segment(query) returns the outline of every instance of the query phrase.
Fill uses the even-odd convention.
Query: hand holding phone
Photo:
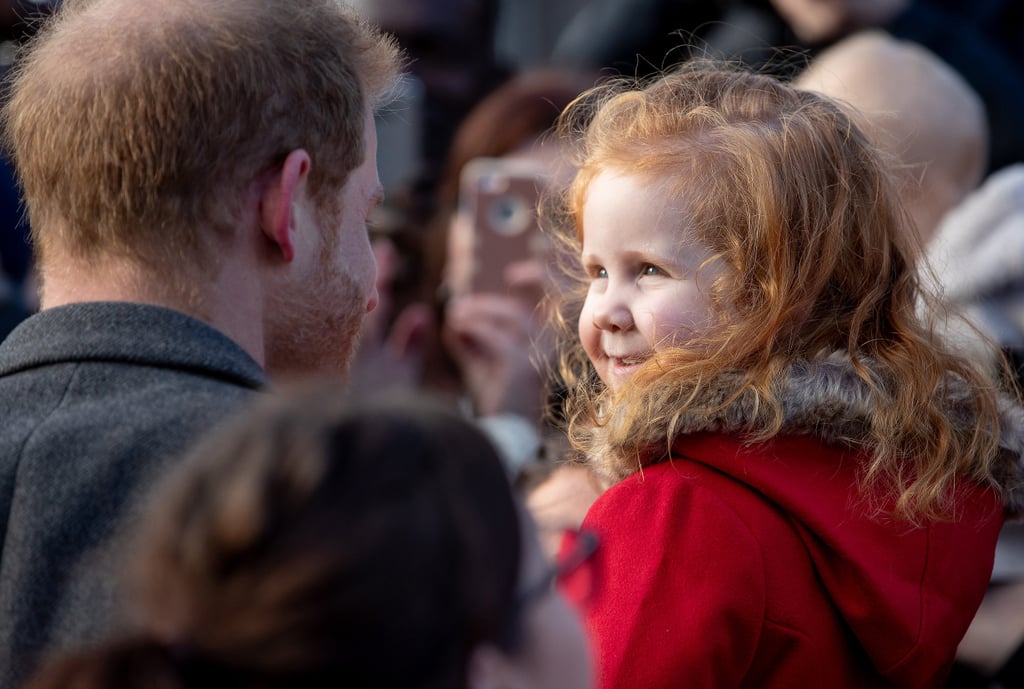
[[[541,163],[525,159],[509,158],[476,158],[465,165],[460,178],[460,210],[472,221],[474,242],[471,292],[510,293],[507,268],[512,264],[530,261],[543,261],[546,250],[546,240],[540,230],[538,215],[539,200],[548,181],[548,170]]]

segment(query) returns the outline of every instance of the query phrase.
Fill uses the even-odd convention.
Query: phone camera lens
[[[488,213],[491,225],[496,231],[504,235],[510,236],[519,234],[526,230],[532,219],[531,215],[532,211],[524,199],[516,195],[504,194],[496,198],[490,206]]]

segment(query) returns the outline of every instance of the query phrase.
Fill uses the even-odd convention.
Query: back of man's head
[[[305,149],[313,159],[307,189],[318,206],[332,211],[347,176],[363,159],[365,113],[392,79],[397,66],[394,45],[360,21],[338,0],[69,0],[30,45],[15,74],[5,115],[5,136],[22,182],[39,259],[44,266],[49,258],[89,262],[98,258],[129,261],[149,269],[212,268],[218,238],[231,233],[253,184],[295,149]]]
[[[961,201],[980,181],[986,167],[988,148],[988,131],[983,102],[966,81],[940,58],[917,44],[896,39],[881,31],[873,30],[854,34],[821,53],[795,81],[798,87],[821,92],[852,105],[859,113],[863,126],[878,147],[895,157],[898,167],[907,173],[905,200],[923,237],[929,237],[944,214]]]

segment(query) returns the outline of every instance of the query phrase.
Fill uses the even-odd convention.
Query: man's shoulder
[[[184,313],[156,306],[124,302],[95,302],[69,305],[43,311],[26,320],[0,344],[0,380],[28,371],[55,372],[67,364],[92,364],[109,366],[109,377],[135,369],[137,375],[144,369],[159,380],[178,375],[182,381],[207,378],[251,389],[262,388],[268,383],[263,369],[235,342],[211,326]]]
[[[122,543],[153,491],[196,442],[263,394],[228,377],[212,375],[209,368],[193,370],[177,366],[133,365],[122,362],[80,361],[41,366],[0,377],[0,576],[5,584],[0,591],[0,607],[7,611],[0,625],[0,661],[26,658],[40,649],[69,647],[104,635],[114,617]]]
[[[118,457],[135,462],[163,461],[163,457],[177,452],[195,437],[245,405],[267,383],[262,369],[239,347],[211,327],[177,312],[134,304],[88,304],[39,313],[16,330],[0,347],[0,467],[6,472],[39,461],[48,466],[85,455],[115,463]]]

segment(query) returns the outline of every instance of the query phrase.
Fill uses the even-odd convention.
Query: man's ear
[[[291,262],[295,254],[296,209],[295,204],[303,193],[311,165],[310,155],[304,149],[297,149],[290,152],[261,193],[259,213],[261,230],[271,245],[276,247],[285,262]]]

